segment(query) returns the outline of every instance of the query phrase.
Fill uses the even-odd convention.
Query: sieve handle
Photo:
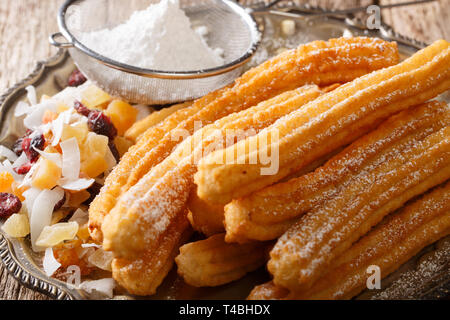
[[[61,48],[70,48],[74,47],[73,43],[72,43],[68,41],[67,40],[61,32],[58,32],[54,33],[49,36],[49,40],[50,44],[56,47]],[[62,38],[66,40],[66,42],[60,42],[56,39],[61,38]]]

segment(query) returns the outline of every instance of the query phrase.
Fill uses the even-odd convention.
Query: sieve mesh
[[[118,0],[80,0],[70,2],[64,17],[66,30],[70,35],[75,47],[69,49],[70,54],[79,68],[86,76],[100,87],[112,95],[121,97],[131,102],[145,104],[163,104],[191,100],[228,84],[241,74],[242,70],[241,66],[234,68],[252,55],[259,40],[259,35],[257,27],[252,18],[230,1],[214,0],[180,0],[180,4],[192,22],[193,28],[200,25],[208,27],[207,43],[212,47],[224,49],[225,66],[229,67],[226,72],[206,77],[201,77],[204,71],[190,71],[196,74],[189,79],[169,79],[140,74],[140,75],[112,68],[104,64],[109,62],[107,58],[100,56],[96,53],[85,54],[91,50],[79,43],[81,33],[102,29],[106,27],[111,28],[126,21],[134,11],[146,9],[150,4],[159,2],[154,0],[132,0],[128,1]],[[125,70],[128,66],[117,63]],[[221,71],[220,67],[215,68],[214,72]],[[164,73],[163,77],[172,75]]]

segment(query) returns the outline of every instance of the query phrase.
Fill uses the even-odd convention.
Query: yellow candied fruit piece
[[[69,195],[68,204],[69,207],[77,208],[84,202],[89,199],[91,195],[90,194],[87,190],[82,190],[82,191],[70,193]]]
[[[12,237],[19,238],[26,237],[30,232],[30,227],[28,217],[26,213],[16,213],[9,217],[3,225],[2,228],[5,233]]]
[[[93,85],[85,89],[82,94],[82,104],[91,109],[99,108],[103,110],[112,99],[111,96],[99,88]]]
[[[103,249],[99,248],[93,254],[89,255],[88,260],[91,264],[103,270],[110,271],[112,271],[111,265],[114,257],[112,252],[104,251]]]
[[[121,100],[113,100],[108,106],[106,110],[105,114],[110,117],[112,121],[118,132],[118,135],[123,135],[135,122],[139,111],[129,104]]]
[[[92,154],[89,154],[89,157],[83,161],[82,160],[81,167],[81,172],[85,174],[89,177],[91,178],[95,178],[106,171],[108,169],[108,165],[105,159],[105,156],[97,152],[93,152]]]
[[[116,147],[119,153],[120,157],[122,157],[129,149],[133,144],[133,142],[123,137],[119,136],[117,136],[114,141]]]
[[[61,141],[65,141],[72,138],[76,138],[77,141],[79,146],[83,144],[85,140],[89,133],[89,129],[86,123],[79,123],[75,125],[70,125],[64,124],[63,132],[61,137]]]
[[[46,159],[41,159],[39,163],[33,176],[32,183],[33,186],[39,189],[51,189],[55,187],[61,177],[62,173],[62,169],[52,162]]]
[[[53,251],[55,258],[61,265],[64,269],[72,265],[76,265],[80,267],[81,271],[81,275],[87,275],[92,272],[93,268],[89,267],[86,261],[80,258],[79,251],[81,248],[82,241],[79,239],[75,239],[77,240],[68,241],[60,244],[53,249]]]
[[[14,181],[14,179],[12,175],[8,172],[4,171],[5,172],[0,172],[0,192],[6,192],[10,191],[11,188]]]
[[[46,226],[36,241],[36,245],[43,247],[53,247],[67,240],[73,240],[77,234],[78,230],[78,223],[74,222],[68,222],[64,223],[58,223],[51,226]]]
[[[90,236],[88,227],[88,223],[86,223],[81,226],[80,225],[77,233],[77,237],[82,240],[85,241],[87,241],[88,240]]]
[[[109,140],[108,137],[101,135],[96,134],[90,131],[85,142],[85,148],[88,154],[96,152],[103,156],[106,154],[108,148],[109,148],[108,144]]]

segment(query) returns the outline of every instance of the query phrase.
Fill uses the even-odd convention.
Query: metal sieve
[[[67,48],[74,61],[81,71],[93,82],[112,95],[121,97],[133,103],[150,104],[164,104],[195,99],[224,86],[231,82],[240,75],[244,64],[250,59],[257,48],[261,37],[256,23],[252,16],[243,8],[234,2],[227,0],[180,0],[180,5],[190,19],[193,27],[205,25],[208,29],[207,42],[213,48],[221,48],[224,52],[223,57],[225,61],[224,65],[210,69],[174,72],[159,70],[144,69],[118,62],[97,53],[87,47],[80,41],[82,33],[106,28],[110,28],[127,21],[134,11],[146,9],[150,4],[159,2],[155,0],[69,0],[64,3],[59,12],[58,21],[60,32],[50,35],[50,42],[57,47]]]

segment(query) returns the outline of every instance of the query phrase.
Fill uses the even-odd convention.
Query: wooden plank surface
[[[0,1],[0,93],[29,74],[34,68],[36,61],[48,58],[57,51],[48,44],[47,36],[51,33],[57,31],[56,18],[57,9],[64,0],[10,0]],[[440,0],[433,3],[410,7],[385,10],[382,15],[385,22],[393,26],[395,30],[402,34],[422,41],[429,42],[442,38],[450,40],[450,0]],[[0,299],[33,299],[40,300],[48,298],[40,294],[24,288],[8,275],[4,268],[0,264]],[[295,1],[302,4],[306,3],[327,8],[340,9],[369,4],[386,4],[399,2],[404,0],[321,0],[300,0]]]

